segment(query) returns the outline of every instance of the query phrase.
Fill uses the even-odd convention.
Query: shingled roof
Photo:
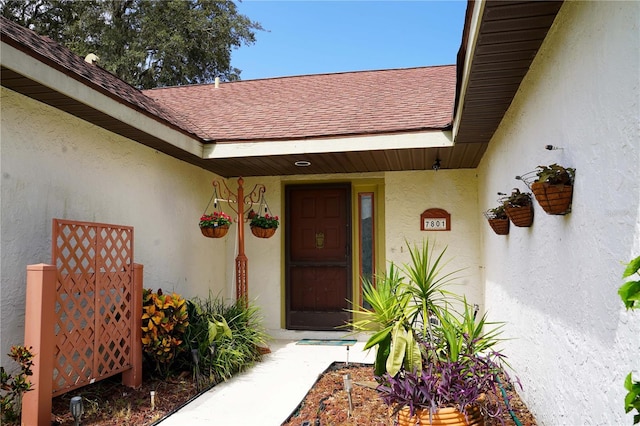
[[[437,161],[441,168],[476,168],[547,32],[563,2],[486,0],[476,2],[469,0],[461,48],[458,57],[456,82],[456,65],[287,77],[206,85],[186,86],[140,91],[95,65],[90,64],[53,41],[1,18],[2,42],[33,59],[26,60],[10,48],[2,51],[1,81],[3,86],[138,142],[226,177],[242,176],[368,172],[429,169]],[[80,85],[60,84],[60,75],[76,80]],[[293,164],[301,160],[313,162],[313,166],[302,169]],[[110,98],[112,102],[97,101],[96,92]],[[90,91],[83,99],[77,94]]]
[[[455,92],[456,66],[442,66],[311,75],[221,83],[217,88],[215,84],[195,85],[153,89],[143,93],[197,124],[196,134],[207,141],[220,142],[295,139],[337,136],[354,136],[429,130],[443,130],[451,127]]]

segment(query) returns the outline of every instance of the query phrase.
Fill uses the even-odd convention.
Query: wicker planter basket
[[[223,226],[212,227],[208,227],[200,228],[201,231],[204,236],[210,238],[219,238],[224,237],[227,233],[229,229],[229,225],[221,225]]]
[[[509,207],[505,207],[505,211],[507,215],[511,221],[515,226],[522,227],[528,227],[532,226],[534,210],[533,212],[533,207],[531,204],[527,206]]]
[[[421,425],[460,426],[484,426],[484,419],[478,407],[473,407],[467,410],[467,416],[455,408],[441,408],[430,416],[430,410],[417,410],[413,417],[409,416],[410,411],[407,406],[398,412],[398,426],[412,426],[417,424]]]
[[[569,213],[571,207],[573,187],[572,185],[553,185],[546,183],[535,182],[531,185],[531,189],[536,199],[545,212],[552,215],[563,215]]]
[[[510,225],[509,219],[488,219],[489,224],[496,234],[501,235],[507,235],[509,232],[509,223]]]
[[[276,228],[263,228],[256,226],[251,226],[251,230],[254,236],[255,236],[259,238],[268,238],[272,237],[275,233],[276,232]]]

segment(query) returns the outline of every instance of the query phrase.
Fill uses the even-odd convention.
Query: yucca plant
[[[182,345],[182,338],[188,324],[188,315],[186,307],[186,300],[179,295],[175,293],[165,295],[160,288],[156,294],[151,289],[143,289],[142,339],[143,351],[148,360],[154,365],[156,373],[163,377],[167,377],[177,354],[184,349]]]
[[[375,286],[368,282],[364,284],[363,299],[372,308],[353,311],[360,319],[346,325],[357,332],[364,331],[375,331],[365,345],[365,349],[376,347],[375,375],[380,376],[386,372],[395,375],[403,368],[410,370],[421,368],[421,359],[418,341],[427,339],[432,335],[430,319],[434,317],[435,312],[446,307],[451,299],[457,297],[445,288],[452,283],[458,271],[443,273],[448,261],[444,261],[445,248],[437,252],[434,243],[427,241],[420,247],[407,245],[411,256],[411,263],[405,265],[399,270],[407,276],[401,277],[397,268],[392,263],[387,274],[377,277]]]

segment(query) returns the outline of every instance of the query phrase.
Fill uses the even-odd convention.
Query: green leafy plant
[[[364,287],[363,298],[371,308],[353,311],[359,319],[346,325],[356,331],[375,331],[365,344],[365,350],[376,346],[375,374],[380,377],[385,371],[393,375],[403,368],[418,369],[422,366],[418,341],[428,339],[432,336],[431,329],[432,319],[438,310],[446,308],[448,302],[447,298],[457,298],[454,294],[445,289],[453,280],[458,271],[443,273],[443,269],[449,262],[442,260],[447,248],[437,252],[434,243],[427,241],[420,247],[407,245],[411,256],[411,262],[399,269],[407,276],[401,278],[396,268],[392,263],[387,274],[377,278],[375,287],[368,282]]]
[[[231,225],[232,221],[231,217],[223,212],[216,211],[211,214],[203,214],[200,219],[199,226],[201,228],[219,227],[220,226]]]
[[[628,392],[625,397],[624,405],[625,409],[625,414],[635,410],[634,419],[634,424],[640,423],[640,381],[633,381],[631,372],[626,376],[624,386]],[[640,309],[640,280],[626,282],[619,288],[618,292],[627,310],[630,309]],[[640,275],[640,255],[628,263],[623,273],[622,279],[627,278],[633,275]]]
[[[0,419],[2,424],[19,424],[21,417],[21,404],[23,394],[32,390],[31,384],[28,380],[28,376],[32,376],[33,359],[34,355],[31,351],[31,347],[27,348],[24,346],[12,346],[8,356],[19,364],[20,369],[18,373],[14,375],[7,373],[4,367],[0,367]]]
[[[555,163],[548,166],[538,166],[536,172],[537,179],[534,181],[544,183],[548,183],[552,185],[562,184],[567,185],[572,185],[575,177],[575,168],[566,168]]]
[[[188,323],[188,315],[186,307],[186,300],[176,293],[164,295],[161,289],[156,293],[149,289],[143,289],[142,339],[143,349],[146,356],[154,365],[155,371],[163,377],[167,377],[177,354],[184,349],[182,345],[182,339]]]
[[[507,196],[502,199],[504,208],[515,207],[523,207],[530,206],[532,203],[531,193],[522,193],[518,188],[514,188],[509,196]]]
[[[214,358],[213,368],[216,374],[216,381],[225,380],[238,372],[243,371],[261,358],[262,354],[260,347],[265,346],[268,337],[262,325],[262,318],[258,307],[239,297],[234,303],[226,305],[219,300],[216,308],[226,320],[233,335],[233,339],[223,335]]]
[[[259,348],[266,344],[267,336],[261,324],[262,320],[257,307],[247,304],[242,298],[231,304],[225,304],[222,298],[213,298],[210,294],[206,299],[194,298],[187,303],[187,310],[189,314],[189,323],[185,332],[183,345],[185,349],[178,358],[178,367],[184,370],[192,370],[195,379],[199,387],[204,387],[218,383],[245,369],[261,358],[262,353]]]
[[[248,215],[248,217],[250,220],[250,227],[257,227],[266,229],[273,228],[278,228],[279,224],[279,216],[273,216],[267,213],[264,215],[260,215],[251,210]]]
[[[210,295],[204,300],[197,298],[187,301],[187,309],[189,320],[183,338],[183,343],[185,347],[184,355],[177,361],[184,370],[192,369],[193,377],[199,388],[203,387],[214,382],[213,359],[217,345],[221,341],[223,336],[232,338],[233,334],[222,314],[213,310],[213,302]]]
[[[494,208],[488,209],[484,214],[486,218],[490,220],[497,219],[508,219],[508,217],[506,213],[504,204],[502,204]]]
[[[634,281],[627,281],[619,288],[618,293],[627,309],[640,309],[640,280],[636,280]],[[622,277],[627,278],[635,274],[640,275],[639,271],[640,269],[640,256],[628,263]]]

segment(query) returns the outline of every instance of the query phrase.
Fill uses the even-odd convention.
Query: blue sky
[[[461,39],[467,1],[291,1],[246,0],[238,4],[239,12],[260,23],[267,31],[256,32],[257,42],[251,46],[245,46],[232,52],[232,66],[242,70],[241,76],[242,80],[298,75],[450,64],[454,64]]]

